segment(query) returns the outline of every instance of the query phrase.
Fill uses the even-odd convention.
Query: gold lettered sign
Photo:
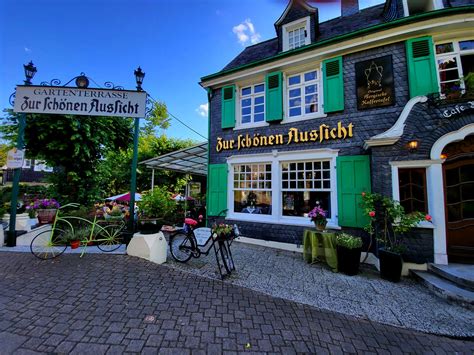
[[[350,122],[346,127],[340,122],[338,122],[336,127],[331,127],[325,124],[320,125],[319,129],[309,130],[304,131],[296,128],[290,128],[287,134],[261,135],[258,132],[252,135],[248,134],[243,135],[243,134],[238,135],[236,139],[225,140],[220,137],[217,137],[216,151],[219,152],[223,150],[231,150],[235,149],[240,150],[245,148],[273,146],[297,143],[317,142],[321,143],[324,141],[339,139],[344,139],[353,137],[353,129],[354,125]]]
[[[360,62],[355,64],[357,95],[357,104],[359,110],[394,105],[394,96],[395,96],[393,71],[392,64],[392,55],[382,57]]]

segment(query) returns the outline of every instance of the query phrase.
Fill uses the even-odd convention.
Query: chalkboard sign
[[[360,110],[393,105],[395,101],[394,80],[393,75],[392,58],[391,54],[383,57],[373,59],[361,62],[355,64],[356,79],[357,101],[358,109]]]
[[[194,230],[194,234],[196,238],[198,246],[205,246],[208,242],[211,236],[211,228],[203,227],[202,227]]]

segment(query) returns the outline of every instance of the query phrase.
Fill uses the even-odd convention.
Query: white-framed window
[[[236,213],[264,214],[266,215],[271,214],[272,198],[272,168],[271,163],[252,164],[235,164],[233,167],[233,199],[234,203],[233,210]]]
[[[283,47],[283,51],[286,51],[298,48],[311,43],[310,36],[310,18],[306,16],[306,18],[294,21],[283,26],[282,30],[283,40],[282,38]]]
[[[286,119],[292,121],[316,117],[322,115],[322,90],[320,70],[318,68],[310,71],[306,71],[301,73],[289,75],[286,76],[286,97],[287,115]]]
[[[328,213],[328,225],[333,228],[339,228],[337,218],[337,183],[335,169],[335,164],[338,151],[331,149],[319,149],[294,152],[275,152],[249,156],[236,156],[228,158],[229,170],[233,174],[229,174],[228,205],[229,212],[227,218],[231,219],[269,223],[275,223],[311,226],[312,222],[306,215],[319,203]]]
[[[416,210],[423,213],[433,214],[436,205],[440,205],[437,200],[429,197],[434,195],[434,190],[439,190],[440,187],[438,183],[442,183],[442,181],[433,181],[432,170],[433,165],[439,164],[439,161],[427,160],[420,160],[416,161],[396,161],[390,162],[392,179],[392,193],[393,199],[400,202],[406,211],[412,212]],[[423,228],[434,228],[435,221],[432,223],[425,221],[418,222],[418,227]]]
[[[240,113],[239,126],[248,126],[256,124],[260,124],[265,122],[265,83],[260,83],[254,85],[244,86],[240,88],[239,93]]]
[[[422,13],[444,8],[442,0],[403,0],[403,5],[405,16],[411,16]]]
[[[23,168],[29,168],[27,169],[31,168],[32,164],[32,160],[30,159],[24,159],[23,166]]]
[[[39,160],[35,160],[34,171],[41,172],[41,171],[48,172],[53,172],[53,168],[46,165],[45,161]]]
[[[436,60],[438,71],[440,87],[440,92],[444,94],[448,94],[458,89],[462,90],[466,88],[465,83],[463,79],[470,73],[474,73],[474,39],[468,39],[464,40],[440,43],[435,45]]]
[[[290,216],[303,217],[307,216],[308,212],[318,204],[327,211],[331,211],[331,179],[330,160],[312,160],[308,161],[285,162],[281,163],[281,182],[282,204],[282,216]]]
[[[305,45],[306,35],[306,31],[305,26],[301,26],[303,27],[296,28],[288,31],[288,46],[289,50],[297,48]]]

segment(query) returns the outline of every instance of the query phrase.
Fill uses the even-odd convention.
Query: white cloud
[[[27,47],[24,47],[24,50],[26,53],[30,53],[31,51],[31,49]]]
[[[208,103],[207,103],[199,105],[199,106],[196,110],[197,113],[201,116],[207,118],[208,114]]]
[[[246,19],[245,21],[233,27],[233,33],[236,34],[238,40],[240,44],[244,46],[250,41],[251,44],[255,44],[259,42],[261,38],[261,35],[255,31],[255,27],[253,23],[252,23],[250,19]]]

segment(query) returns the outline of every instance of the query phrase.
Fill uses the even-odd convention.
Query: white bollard
[[[166,240],[162,232],[154,234],[147,234],[135,233],[130,242],[127,248],[127,254],[131,256],[136,256],[160,264],[166,262],[167,252],[167,245]]]
[[[155,241],[153,244],[151,248],[150,254],[150,258],[149,260],[155,263],[160,264],[165,263],[167,259],[167,243],[165,238],[162,232],[160,232],[156,234],[155,233],[156,237]]]

